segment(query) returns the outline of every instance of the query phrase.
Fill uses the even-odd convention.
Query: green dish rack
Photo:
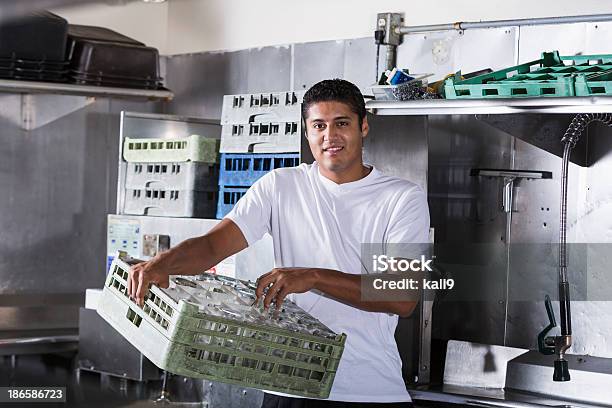
[[[586,76],[581,76],[576,78],[575,87],[576,96],[601,96],[612,95],[612,69],[606,71]]]
[[[244,318],[244,314],[266,313],[251,305],[254,298],[253,283],[209,274],[198,277],[172,277],[170,289],[162,289],[153,285],[146,296],[144,306],[140,307],[127,297],[127,283],[129,266],[120,255],[114,259],[97,309],[98,313],[144,355],[160,368],[179,375],[236,384],[241,386],[281,392],[312,398],[328,398],[338,365],[344,349],[346,334],[336,334],[291,302],[285,301],[279,318],[259,316],[257,324]]]
[[[216,163],[218,156],[220,140],[199,135],[190,135],[192,136],[181,138],[134,138],[126,137],[123,146],[123,157],[126,162],[140,163],[163,162],[193,162]]]
[[[458,80],[454,78],[446,78],[444,90],[446,99],[489,98],[543,97],[555,97],[584,96],[597,94],[602,95],[612,94],[612,84],[602,86],[601,82],[612,76],[601,76],[612,71],[612,55],[595,55],[559,56],[558,51],[543,53],[540,59],[465,80]],[[598,84],[592,84],[593,80]]]

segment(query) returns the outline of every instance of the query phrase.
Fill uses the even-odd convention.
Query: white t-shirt
[[[347,273],[360,274],[362,266],[360,259],[361,243],[428,243],[429,214],[426,196],[421,188],[409,181],[385,175],[373,168],[366,177],[353,182],[337,184],[321,175],[316,161],[315,164],[274,170],[257,181],[238,202],[227,217],[235,222],[250,246],[268,232],[273,238],[275,267],[314,267],[332,269]],[[291,295],[290,299],[337,333],[346,333],[347,340],[330,395],[329,400],[360,402],[400,402],[411,401],[402,378],[400,358],[394,336],[399,316],[383,313],[362,311],[311,291],[306,293]]]

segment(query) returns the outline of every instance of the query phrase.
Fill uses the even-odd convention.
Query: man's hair
[[[317,83],[310,88],[305,94],[303,98],[302,111],[302,117],[305,123],[309,108],[315,103],[332,101],[344,103],[358,116],[360,128],[363,122],[363,118],[367,115],[363,96],[358,87],[351,82],[341,79],[337,79],[324,80]]]

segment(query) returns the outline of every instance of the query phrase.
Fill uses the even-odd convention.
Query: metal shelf
[[[387,101],[378,101],[374,100],[366,102],[366,108],[374,114],[390,116],[397,115],[445,115],[468,114],[513,114],[526,113],[549,114],[598,113],[605,113],[612,112],[612,96],[598,96],[596,97],[560,97],[480,99],[472,100],[468,99],[454,100]]]
[[[527,98],[471,99],[449,100],[381,101],[371,100],[366,103],[366,108],[375,115],[382,116],[474,115],[476,119],[507,133],[557,156],[562,157],[563,149],[560,139],[570,123],[574,114],[581,113],[612,113],[612,96],[594,96],[592,97],[551,97]],[[571,162],[583,166],[590,166],[595,160],[587,154],[588,134],[584,134],[570,156]]]
[[[57,83],[13,80],[0,80],[0,92],[30,94],[56,94],[82,96],[92,96],[130,98],[170,101],[174,95],[171,91],[165,90],[153,90],[128,88],[106,87]]]

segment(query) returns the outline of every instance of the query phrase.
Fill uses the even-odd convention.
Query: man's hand
[[[257,281],[257,290],[256,288],[257,303],[263,295],[264,298],[264,308],[269,308],[270,304],[274,301],[276,305],[276,310],[279,311],[286,296],[291,293],[304,293],[314,288],[319,277],[318,270],[313,268],[276,268],[271,271],[261,276]],[[264,288],[268,288],[267,292],[264,296]]]
[[[361,294],[361,287],[362,275],[345,273],[337,270],[318,268],[295,268],[276,268],[260,277],[257,282],[256,294],[257,302],[264,296],[264,307],[268,309],[273,300],[276,304],[276,308],[278,312],[286,296],[291,293],[303,293],[315,289],[338,301],[366,311],[373,312],[395,313],[403,317],[410,316],[418,301],[387,301],[383,300],[377,301],[363,301]],[[268,288],[267,292],[264,294],[264,288]]]
[[[143,306],[145,297],[149,289],[150,284],[155,284],[163,288],[167,288],[169,285],[169,275],[167,271],[159,267],[159,263],[154,259],[153,260],[136,264],[130,268],[128,282],[128,294],[138,305]]]

